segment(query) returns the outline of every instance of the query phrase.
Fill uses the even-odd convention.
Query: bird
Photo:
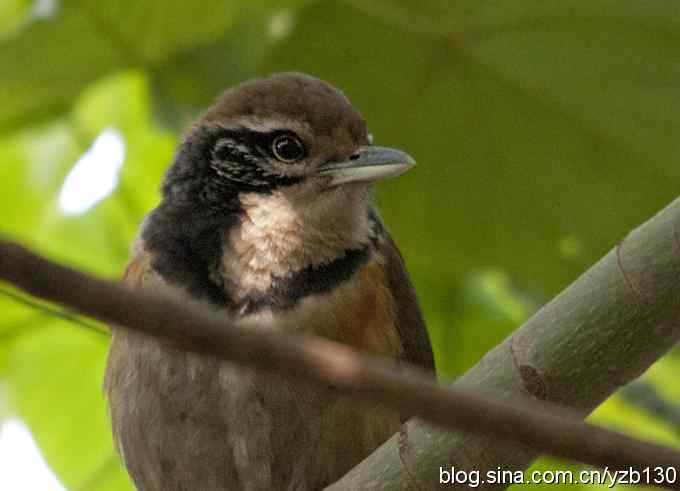
[[[394,360],[395,365],[412,364],[434,374],[434,357],[418,300],[401,255],[374,205],[372,183],[402,174],[414,166],[414,159],[401,150],[374,145],[364,118],[341,91],[325,81],[304,73],[284,72],[249,80],[227,89],[186,131],[163,178],[160,203],[143,218],[123,280],[128,287],[161,295],[232,321],[236,328],[320,336],[344,344],[362,352]],[[137,491],[290,490],[318,490],[336,481],[395,433],[408,416],[393,409],[361,402],[330,387],[305,385],[172,347],[146,335],[113,326],[104,383],[115,445]]]

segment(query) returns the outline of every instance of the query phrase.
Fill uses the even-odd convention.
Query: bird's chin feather
[[[275,277],[284,277],[291,272],[330,262],[344,254],[346,250],[361,249],[370,243],[372,230],[369,218],[366,189],[358,186],[334,189],[326,193],[319,193],[317,184],[309,181],[292,186],[278,189],[269,194],[243,193],[239,195],[239,202],[243,212],[243,217],[238,225],[231,230],[225,245],[230,251],[229,264],[224,267],[236,277],[250,277],[253,281],[253,287],[260,288],[268,286],[263,284]]]

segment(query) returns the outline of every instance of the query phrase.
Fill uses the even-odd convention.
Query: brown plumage
[[[364,121],[343,95],[326,83],[303,74],[282,74],[245,83],[226,92],[187,133],[167,174],[161,204],[144,220],[125,279],[132,288],[151,289],[231,318],[245,329],[275,329],[285,332],[304,332],[324,336],[365,351],[434,369],[431,349],[417,301],[400,255],[371,204],[369,182],[401,172],[413,163],[404,153],[372,146]],[[144,336],[114,328],[105,382],[115,439],[122,458],[139,491],[222,490],[318,490],[336,480],[398,430],[403,415],[355,401],[334,392],[272,379],[267,375],[172,349]]]

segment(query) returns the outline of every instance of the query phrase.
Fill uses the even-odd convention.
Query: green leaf
[[[232,28],[210,42],[180,52],[166,62],[153,68],[152,75],[153,90],[157,112],[163,122],[171,128],[183,128],[227,88],[240,82],[258,75],[257,69],[268,52],[289,34],[295,23],[296,12],[312,0],[290,0],[279,2],[262,0],[242,5]]]
[[[16,32],[27,19],[29,11],[30,3],[28,0],[4,0],[0,5],[0,38],[10,35]]]
[[[440,379],[451,381],[477,362],[484,354],[501,342],[512,328],[522,323],[535,308],[512,284],[507,275],[502,270],[479,270],[466,275],[461,284],[452,289],[448,284],[438,300],[432,295],[425,297],[424,306],[428,314],[428,327],[435,354],[437,370]],[[435,291],[437,287],[430,283],[428,291]]]
[[[197,114],[203,110],[226,88],[256,75],[256,68],[273,42],[269,33],[272,13],[269,9],[255,12],[242,22],[218,40],[181,53],[171,59],[166,63],[153,70],[153,86],[157,112],[161,119],[168,126],[174,128],[183,128]]]
[[[87,2],[70,1],[60,3],[57,11],[52,17],[36,20],[17,35],[4,40],[0,45],[0,66],[12,68],[0,71],[0,98],[4,101],[0,119],[0,129],[6,129],[40,118],[51,116],[67,107],[85,85],[112,70],[130,63],[126,53],[118,50],[113,39],[90,18],[89,9],[96,6]]]
[[[43,318],[40,322],[41,328],[15,340],[4,369],[0,374],[3,380],[9,381],[9,402],[16,412],[30,427],[47,460],[65,484],[76,489],[88,482],[86,489],[126,489],[120,486],[125,475],[114,454],[107,415],[101,390],[107,338],[87,330],[79,329],[59,321]],[[78,459],[73,459],[71,455],[78,455]]]
[[[39,118],[51,117],[64,111],[84,87],[110,72],[133,68],[153,70],[162,79],[172,92],[185,85],[186,77],[181,68],[195,69],[194,80],[210,80],[215,72],[223,75],[209,82],[207,90],[214,89],[215,82],[234,81],[240,72],[234,70],[228,78],[225,73],[235,66],[249,66],[258,61],[257,52],[268,45],[268,36],[253,37],[264,13],[270,15],[285,8],[297,7],[304,4],[306,0],[291,0],[284,2],[257,0],[248,4],[227,0],[204,0],[199,7],[181,0],[136,2],[129,0],[115,2],[74,0],[57,3],[56,12],[45,18],[34,18],[30,24],[15,35],[0,41],[0,66],[13,68],[0,72],[0,98],[5,102],[0,117],[0,130],[13,128]],[[239,33],[246,33],[249,49],[238,43]],[[242,22],[234,35],[226,35],[238,19]],[[199,53],[203,60],[191,60]],[[177,58],[176,67],[168,61]],[[208,69],[208,79],[201,78]],[[218,50],[227,43],[226,51]]]

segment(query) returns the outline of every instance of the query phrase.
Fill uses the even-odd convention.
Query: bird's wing
[[[104,391],[111,398],[113,388],[120,385],[124,382],[121,378],[126,371],[122,369],[129,364],[129,350],[128,343],[140,335],[134,331],[124,330],[115,325],[111,325],[111,339],[109,347],[108,360],[104,381]],[[124,274],[123,281],[128,287],[134,290],[144,289],[156,292],[165,292],[170,289],[160,276],[151,266],[151,255],[146,251],[141,249],[133,252],[133,256],[128,264]],[[111,405],[116,401],[110,400]],[[169,290],[168,294],[173,293]]]
[[[402,257],[396,245],[386,230],[383,235],[384,241],[380,250],[385,258],[385,267],[387,278],[396,306],[396,327],[400,337],[402,346],[402,353],[400,359],[408,363],[413,364],[433,373],[435,369],[433,354],[429,338],[415,292],[407,271]]]
[[[111,325],[112,333],[111,341],[109,349],[108,362],[104,382],[104,388],[107,395],[110,391],[110,388],[120,381],[117,380],[118,374],[117,368],[126,365],[126,340],[130,333],[128,332],[123,332],[114,325]],[[148,253],[144,251],[139,251],[134,254],[125,271],[123,281],[127,286],[135,290],[145,288],[147,285],[149,276],[153,274],[150,262],[150,257]]]

